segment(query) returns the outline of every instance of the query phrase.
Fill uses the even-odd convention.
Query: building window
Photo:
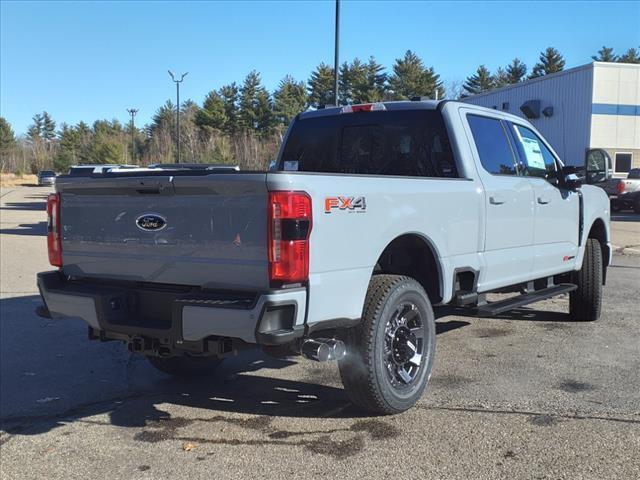
[[[615,152],[615,159],[614,168],[615,173],[627,173],[631,170],[633,157],[632,153],[621,153]]]

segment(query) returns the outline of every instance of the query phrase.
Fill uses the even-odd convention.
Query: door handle
[[[537,202],[540,204],[544,205],[545,204],[549,204],[551,200],[545,197],[537,197]]]
[[[505,203],[505,201],[502,197],[496,196],[490,196],[489,199],[489,203],[493,205],[500,205]]]

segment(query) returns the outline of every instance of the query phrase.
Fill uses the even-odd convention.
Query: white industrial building
[[[466,102],[509,112],[526,118],[546,137],[566,164],[579,166],[583,163],[586,150],[593,148],[607,149],[612,159],[614,176],[624,176],[632,168],[640,168],[640,65],[633,64],[594,62],[589,64],[533,79],[466,98]]]

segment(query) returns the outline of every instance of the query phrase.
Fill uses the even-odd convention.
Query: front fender
[[[587,238],[598,238],[604,249],[603,254],[606,266],[610,265],[612,254],[610,227],[610,204],[608,196],[601,188],[591,185],[585,185],[581,188],[582,194],[582,220],[583,224],[576,263],[576,271],[581,268],[585,250],[585,246]]]

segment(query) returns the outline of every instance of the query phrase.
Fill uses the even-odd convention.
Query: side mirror
[[[570,174],[565,178],[564,183],[564,187],[569,190],[575,191],[579,189],[582,185],[583,182],[581,178],[574,174]]]
[[[277,166],[277,164],[275,160],[270,160],[268,170],[271,171],[275,171]]]
[[[560,186],[563,188],[570,190],[575,191],[579,189],[583,183],[583,178],[579,177],[580,168],[573,166],[563,166],[561,171]]]
[[[585,183],[590,184],[594,184],[606,182],[611,176],[611,159],[609,155],[605,150],[599,149],[591,149],[586,152],[585,165]]]

